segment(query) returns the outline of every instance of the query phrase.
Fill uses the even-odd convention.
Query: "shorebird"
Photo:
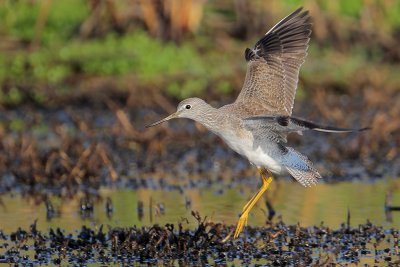
[[[216,109],[199,98],[189,98],[180,102],[176,112],[161,120],[146,127],[150,127],[175,118],[187,118],[198,122],[220,137],[235,151],[249,160],[251,164],[256,165],[262,180],[262,185],[258,192],[250,199],[243,209],[234,234],[234,239],[239,236],[247,222],[249,212],[268,188],[273,179],[273,174],[279,175],[288,173],[302,185],[308,187],[317,183],[321,176],[308,158],[287,145],[287,134],[294,132],[300,133],[306,130],[340,133],[345,132],[359,131],[364,129],[345,129],[318,125],[312,122],[292,117],[292,112],[298,80],[300,66],[304,63],[311,34],[311,25],[309,13],[299,8],[280,21],[261,38],[252,49],[247,48],[244,54],[247,64],[247,71],[243,87],[235,102]]]

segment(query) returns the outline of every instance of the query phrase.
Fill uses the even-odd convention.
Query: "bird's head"
[[[172,119],[177,118],[186,118],[198,121],[202,118],[203,115],[211,106],[201,99],[199,98],[189,98],[182,101],[178,104],[177,111],[174,113],[163,119],[151,124],[146,126],[147,127],[151,127]]]

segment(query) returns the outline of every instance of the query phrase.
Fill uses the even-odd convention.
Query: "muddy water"
[[[49,214],[45,203],[35,204],[32,198],[27,198],[17,194],[6,194],[1,196],[0,215],[0,229],[7,232],[15,230],[19,227],[26,229],[38,218],[38,229],[43,231],[58,227],[64,230],[71,231],[79,229],[82,225],[93,226],[107,225],[114,226],[147,226],[156,223],[162,224],[182,222],[187,228],[193,228],[198,224],[191,216],[191,210],[197,211],[202,215],[215,222],[223,222],[227,224],[235,224],[242,207],[245,203],[257,189],[257,183],[249,185],[242,185],[227,189],[223,186],[216,184],[209,188],[201,188],[182,191],[174,190],[152,190],[148,189],[128,190],[116,190],[104,189],[100,190],[101,199],[93,200],[93,212],[81,212],[81,195],[72,199],[64,200],[54,197],[49,200],[54,208],[54,214]],[[303,226],[319,225],[322,221],[327,226],[335,228],[347,220],[347,214],[349,209],[351,222],[353,226],[363,223],[368,219],[373,223],[388,228],[400,226],[400,212],[392,212],[386,215],[384,209],[385,197],[388,192],[392,192],[392,206],[400,205],[399,181],[386,179],[371,183],[345,182],[334,184],[323,184],[310,188],[303,188],[294,182],[284,181],[276,181],[266,195],[276,211],[275,221],[281,216],[283,221],[288,224],[294,224],[298,222]],[[253,226],[260,226],[265,225],[266,217],[265,197],[253,210],[248,223]],[[106,209],[106,198],[112,199],[112,213],[107,214]],[[50,219],[47,215],[53,215]]]

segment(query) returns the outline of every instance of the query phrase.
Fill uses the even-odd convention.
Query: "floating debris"
[[[268,210],[268,217],[267,215],[268,221],[271,221],[275,215],[276,213],[276,212],[272,205],[271,201],[267,198],[266,202],[266,206]]]
[[[144,213],[144,206],[143,201],[138,201],[137,206],[137,213],[139,221],[141,221],[143,219]]]
[[[107,197],[106,199],[106,203],[105,207],[106,213],[108,218],[111,219],[114,211],[114,209],[112,201],[110,197]]]
[[[90,197],[84,196],[86,197],[81,198],[80,203],[80,214],[82,219],[88,218],[92,218],[93,216],[94,209],[94,205]]]
[[[45,203],[46,209],[46,217],[48,221],[51,221],[54,217],[58,217],[60,216],[60,212],[54,208],[52,203],[49,198],[47,198]]]

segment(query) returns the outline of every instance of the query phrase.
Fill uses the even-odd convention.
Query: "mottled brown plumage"
[[[297,86],[300,66],[304,63],[311,34],[311,27],[310,18],[308,11],[302,12],[301,7],[279,22],[261,39],[256,43],[253,49],[246,48],[245,57],[248,62],[246,77],[243,87],[235,102],[236,108],[241,109],[247,116],[264,115],[291,115]]]

